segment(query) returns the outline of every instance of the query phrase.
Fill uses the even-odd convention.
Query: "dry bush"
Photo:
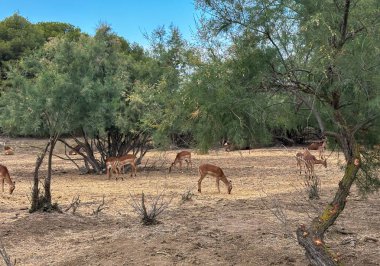
[[[194,193],[189,189],[187,190],[182,194],[181,199],[182,201],[180,202],[184,203],[188,201],[191,201],[193,196],[194,196]]]
[[[72,214],[75,214],[77,209],[78,209],[81,201],[80,202],[79,196],[79,195],[75,197],[73,197],[72,201],[69,206],[65,209],[65,212],[70,211],[68,210],[72,209]]]
[[[146,205],[144,192],[143,194],[143,191],[141,197],[141,202],[138,202],[130,193],[131,202],[129,203],[132,207],[134,211],[135,212],[140,216],[141,220],[144,225],[153,225],[159,223],[158,219],[156,218],[160,215],[167,209],[173,198],[170,199],[166,201],[164,200],[165,196],[164,191],[163,191],[159,194],[158,194],[150,199],[150,203],[147,209]]]
[[[305,181],[304,184],[308,192],[309,199],[318,199],[320,198],[319,193],[320,195],[320,190],[321,182],[319,177],[314,174],[310,177],[305,177]]]

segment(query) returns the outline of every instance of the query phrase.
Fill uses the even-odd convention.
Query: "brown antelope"
[[[113,171],[115,170],[117,174],[120,174],[122,168],[126,165],[130,164],[132,169],[131,174],[131,176],[135,176],[136,177],[137,170],[135,161],[137,156],[128,154],[127,155],[116,157],[111,157],[107,159],[106,160],[106,172],[110,180]],[[123,180],[123,177],[120,178]],[[116,180],[118,179],[116,176]]]
[[[324,152],[326,147],[326,143],[327,143],[326,139],[321,140],[323,141],[315,142],[311,143],[307,148],[309,149],[307,150],[317,150],[319,154],[319,157],[322,159],[324,159]]]
[[[15,182],[11,180],[11,178],[8,170],[6,166],[0,164],[0,179],[2,186],[2,192],[4,192],[4,182],[6,182],[9,186],[9,194],[12,194],[15,188]]]
[[[199,166],[200,179],[198,181],[198,192],[201,193],[201,184],[206,175],[210,175],[216,177],[216,183],[219,194],[220,192],[219,181],[221,181],[225,184],[227,188],[228,194],[230,194],[232,189],[232,184],[231,180],[228,180],[225,175],[221,168],[217,166],[209,164],[203,164]]]
[[[9,146],[4,146],[4,154],[7,155],[14,155],[14,151],[13,148],[12,148]]]
[[[322,164],[326,169],[327,167],[327,159],[321,160],[317,160],[315,156],[310,154],[308,154],[303,157],[309,178],[312,178],[310,177],[314,176],[314,165],[317,164]]]
[[[306,164],[305,163],[304,156],[308,155],[312,155],[311,154],[308,149],[306,149],[302,152],[298,152],[296,155],[297,167],[299,167],[299,171],[301,175],[302,169],[302,165]],[[305,174],[306,172],[306,167],[305,165]]]
[[[79,144],[77,145],[72,149],[69,151],[69,155],[77,155],[81,149],[83,147]]]
[[[189,168],[189,164],[190,164],[192,168],[191,155],[191,153],[187,151],[182,151],[178,153],[177,153],[176,157],[174,161],[169,168],[169,173],[171,173],[171,168],[177,164],[179,164],[181,170],[182,168],[182,161],[185,161],[187,164],[187,168]]]

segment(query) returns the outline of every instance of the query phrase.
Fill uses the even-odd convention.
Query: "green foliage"
[[[372,146],[371,149],[366,149],[361,152],[362,159],[361,163],[361,167],[356,182],[356,184],[359,189],[360,193],[364,196],[367,194],[377,192],[380,187],[380,178],[379,174],[380,162],[380,149],[372,149]]]
[[[34,25],[34,27],[40,31],[45,41],[49,41],[50,38],[58,37],[64,35],[73,40],[77,40],[80,37],[81,33],[80,29],[75,27],[72,25],[67,23],[55,22],[40,22]]]
[[[0,22],[0,61],[8,61],[13,59],[17,59],[26,52],[30,51],[40,46],[44,41],[40,31],[36,28],[27,20],[21,16],[16,13]]]
[[[74,132],[83,128],[90,134],[109,128],[115,123],[116,111],[121,109],[122,103],[121,96],[125,88],[123,77],[125,73],[117,49],[110,49],[106,40],[100,37],[92,38],[82,36],[77,42],[71,41],[69,37],[52,39],[38,52],[20,61],[18,68],[12,73],[13,89],[6,91],[1,99],[4,117],[2,121],[2,128],[9,133],[24,135],[40,135],[44,136],[56,133],[60,134]]]

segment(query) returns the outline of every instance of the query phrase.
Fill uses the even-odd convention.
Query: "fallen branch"
[[[4,246],[2,242],[0,240],[0,254],[2,257],[4,261],[6,266],[12,266],[16,264],[16,262],[16,260],[14,264],[12,264],[9,256],[6,251]]]

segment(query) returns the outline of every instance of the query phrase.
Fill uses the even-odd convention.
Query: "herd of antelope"
[[[324,140],[310,144],[303,152],[298,152],[296,155],[297,168],[298,166],[300,175],[303,167],[306,175],[310,178],[315,175],[314,170],[314,164],[321,164],[325,167],[327,167],[327,160],[324,155],[324,153],[326,146],[326,140]],[[124,166],[129,165],[131,166],[131,178],[134,174],[135,178],[137,172],[136,161],[136,156],[128,154],[127,155],[116,157],[110,157],[106,159],[106,174],[110,180],[113,172],[117,173],[116,180],[117,180],[120,173],[123,172]],[[219,184],[221,180],[224,183],[227,189],[228,194],[230,194],[232,189],[232,181],[227,179],[223,171],[220,167],[210,164],[201,164],[198,169],[200,176],[198,183],[198,192],[201,193],[201,184],[203,179],[208,175],[215,177],[218,191],[220,194],[220,189]],[[4,192],[4,183],[9,184],[9,192],[11,195],[15,188],[15,183],[11,178],[8,170],[6,166],[0,164],[0,179],[2,186],[2,192]],[[181,169],[183,161],[187,163],[187,168],[192,167],[191,154],[189,151],[180,151],[176,156],[174,161],[169,168],[169,174],[172,170],[172,168],[178,164]],[[14,154],[13,149],[8,146],[4,146],[4,154],[9,155]],[[310,150],[317,150],[319,154],[320,160],[310,153]],[[73,154],[79,152],[80,146],[79,149],[74,151]],[[121,178],[123,180],[122,175]]]
[[[303,152],[298,152],[296,155],[297,166],[299,167],[299,172],[301,175],[302,171],[302,167],[303,165],[305,170],[304,170],[306,175],[311,179],[314,175],[315,177],[314,166],[316,164],[320,164],[327,168],[327,159],[325,158],[324,153],[326,146],[326,141],[324,138],[324,140],[310,144]],[[310,153],[310,150],[317,150],[319,154],[320,159],[316,159],[316,157]]]

